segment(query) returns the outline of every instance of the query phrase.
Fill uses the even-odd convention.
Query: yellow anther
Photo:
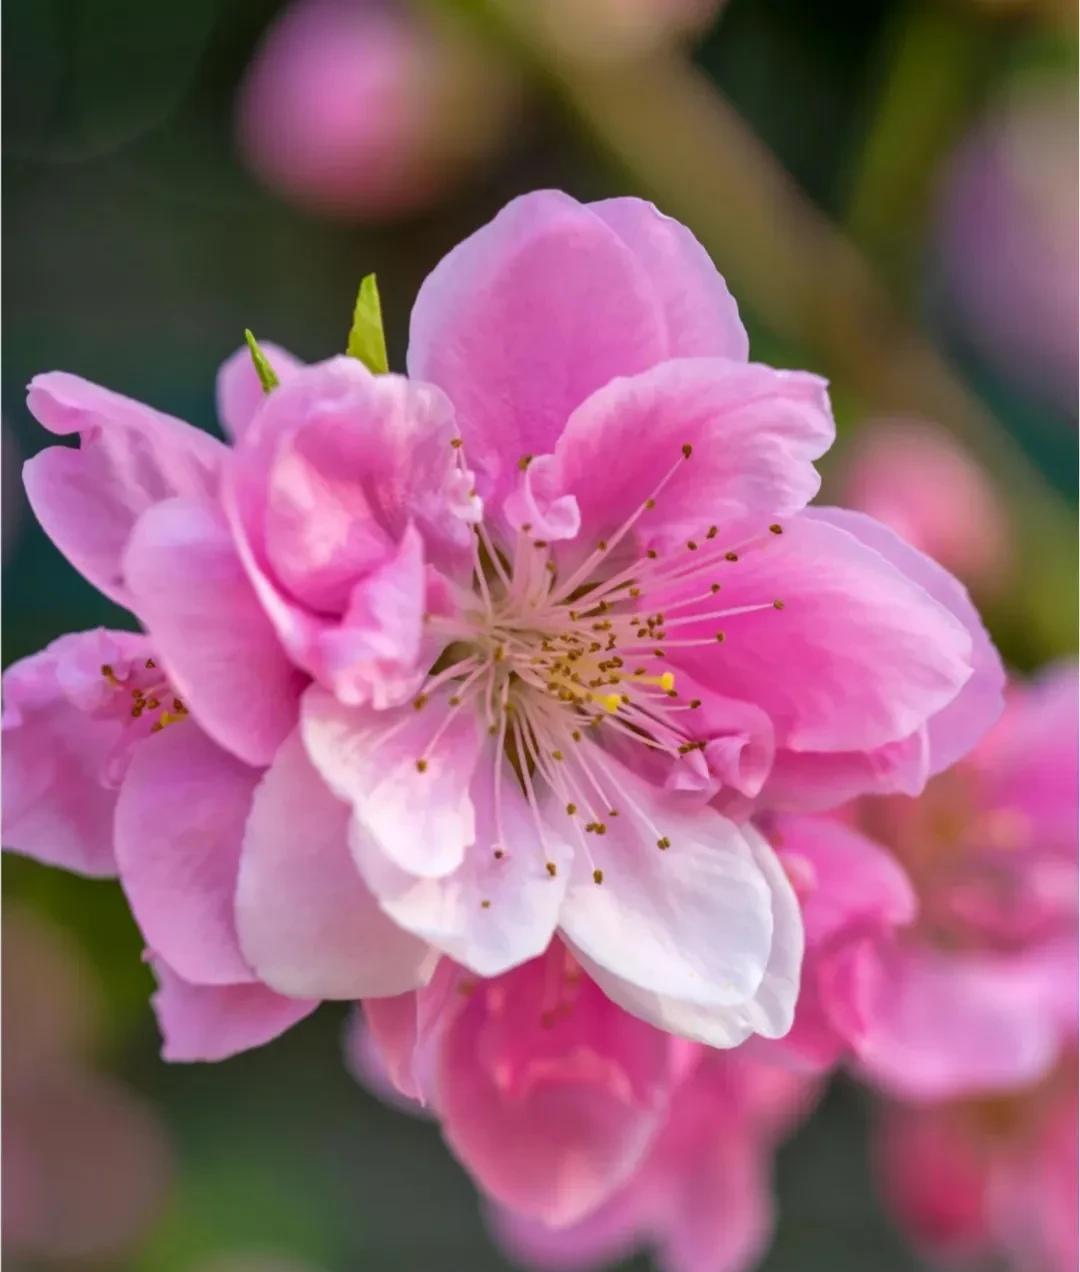
[[[602,696],[600,700],[605,710],[611,713],[617,712],[623,701],[622,694],[610,693]]]
[[[669,692],[674,689],[675,683],[675,675],[671,672],[666,670],[659,678],[659,685],[665,692]]]
[[[594,869],[592,878],[595,884],[602,884],[604,876],[602,869]]]

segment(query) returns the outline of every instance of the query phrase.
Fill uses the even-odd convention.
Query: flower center
[[[652,758],[679,762],[706,748],[708,740],[694,735],[693,721],[702,699],[683,695],[668,661],[669,651],[719,646],[726,636],[714,621],[738,614],[783,607],[780,601],[723,608],[717,599],[722,587],[715,574],[739,559],[737,551],[718,545],[719,529],[712,525],[674,551],[643,547],[631,532],[654,507],[673,474],[693,455],[688,444],[652,493],[607,540],[599,542],[577,565],[565,566],[559,550],[521,524],[504,550],[497,546],[483,522],[474,527],[472,589],[456,588],[457,613],[426,616],[429,627],[445,640],[444,650],[413,704],[422,710],[433,690],[450,687],[449,708],[415,765],[424,773],[431,753],[459,711],[477,710],[495,741],[496,794],[505,764],[510,766],[539,823],[536,788],[541,781],[554,793],[580,834],[605,835],[610,820],[625,811],[645,822],[659,849],[670,848],[670,839],[626,788],[611,755],[644,748]],[[501,828],[495,856],[504,854]],[[594,881],[602,883],[603,871],[594,868]]]

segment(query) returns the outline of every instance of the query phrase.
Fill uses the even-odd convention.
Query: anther
[[[505,856],[505,852],[502,848],[497,848],[493,851],[493,855],[496,860],[501,860]]]
[[[784,602],[778,599],[773,601],[773,608],[777,610],[782,610],[784,607]]]
[[[689,551],[696,551],[698,548],[698,544],[693,540],[688,540],[686,545]]]
[[[768,527],[770,532],[775,535],[779,535],[783,533],[782,525],[775,523]]]
[[[463,439],[459,437],[454,437],[456,438],[451,439],[450,444],[452,448],[457,449],[461,448],[463,444]]]
[[[725,553],[725,559],[730,562],[735,562],[739,560],[738,554],[733,551],[729,551]]]
[[[710,588],[711,593],[715,595],[721,591],[721,584],[714,582]]]
[[[551,877],[555,877],[557,874],[557,866],[555,862],[549,861],[545,863],[547,873]]]
[[[428,769],[428,763],[426,759],[421,758],[416,760],[415,765],[417,771],[422,774]]]
[[[577,811],[577,806],[573,803],[568,803],[566,806],[566,813],[571,816],[575,815]]]
[[[657,847],[662,850],[667,850],[670,846],[670,839],[665,836],[657,840]]]
[[[153,658],[148,658],[145,663],[145,669],[151,670],[156,668],[156,663]]]
[[[707,539],[712,540],[716,538],[718,534],[718,527],[714,525],[709,527],[706,536]]]
[[[488,909],[491,907],[491,901],[488,899],[482,899],[481,902],[481,908]]]
[[[681,450],[684,458],[688,459],[692,456],[693,449],[692,445],[688,443],[682,445]]]
[[[725,634],[722,630],[715,633],[715,638],[717,643],[722,643],[726,640]]]
[[[602,869],[594,869],[592,877],[595,884],[602,884],[604,876]]]
[[[644,506],[645,510],[651,510],[655,508],[656,504],[656,500],[651,497],[645,500]]]
[[[519,458],[518,463],[519,469],[524,472],[529,466],[533,458],[533,454],[525,454]]]
[[[420,694],[414,699],[413,704],[414,709],[421,710],[428,700],[427,694]]]

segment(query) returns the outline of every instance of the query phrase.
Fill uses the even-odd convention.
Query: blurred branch
[[[442,4],[477,19],[553,89],[595,142],[670,214],[688,223],[710,252],[734,290],[780,337],[799,344],[841,387],[858,395],[865,413],[919,415],[951,429],[989,469],[1014,517],[1023,567],[1009,606],[1025,620],[1025,645],[1034,657],[1044,658],[1073,648],[1076,576],[1072,563],[1076,539],[1071,512],[1013,439],[914,324],[895,305],[860,252],[806,196],[705,75],[677,53],[664,51],[631,62],[567,61],[545,39],[533,0],[440,0]]]

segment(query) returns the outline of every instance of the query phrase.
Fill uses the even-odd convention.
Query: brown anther
[[[670,840],[665,836],[657,840],[657,847],[662,850],[667,850],[670,846]]]
[[[462,698],[458,695],[452,695],[448,700],[448,704],[452,706],[457,706],[461,704]]]
[[[100,670],[100,672],[103,677],[110,680],[114,678],[114,672],[112,666],[108,664],[102,664]]]
[[[177,713],[187,714],[187,710],[182,701],[178,697],[174,697],[172,704],[172,710]]]
[[[651,497],[645,500],[644,506],[645,510],[650,510],[654,509],[656,505],[656,500]]]
[[[778,599],[773,601],[773,608],[777,610],[782,610],[784,607],[784,602]]]
[[[566,806],[566,813],[571,816],[575,815],[577,811],[577,806],[573,803],[568,803]]]
[[[716,631],[715,638],[717,643],[723,643],[726,639],[724,631]]]
[[[140,718],[143,713],[143,708],[141,704],[132,707],[130,715],[134,718]]]
[[[545,549],[548,545],[548,541],[539,539],[533,541],[534,547],[540,549]]]
[[[160,702],[156,697],[152,697],[145,700],[144,705],[150,709],[155,709],[160,706]]]
[[[696,551],[698,548],[698,544],[693,540],[688,540],[686,545],[688,550],[692,551]]]
[[[550,877],[555,877],[557,874],[557,867],[556,863],[552,861],[545,862],[546,871]]]
[[[706,536],[707,540],[712,540],[716,538],[718,534],[718,527],[714,525],[711,525],[708,530]]]
[[[494,850],[493,855],[496,860],[501,860],[505,856],[505,852],[502,848],[498,848]]]
[[[629,589],[629,596],[633,598],[639,597],[641,593],[640,588],[633,586]]]
[[[480,905],[481,903],[481,908],[488,909],[491,907],[491,901],[488,899],[482,899]]]
[[[689,459],[692,454],[693,448],[691,444],[687,443],[682,445],[681,450],[684,458]]]
[[[428,700],[428,696],[425,694],[419,694],[413,701],[413,708],[417,710],[421,710]]]
[[[452,448],[457,449],[461,448],[463,444],[463,439],[459,437],[454,437],[456,438],[451,439],[450,444]]]
[[[608,810],[608,816],[612,818],[617,817],[619,814],[617,809],[613,808]]]
[[[148,658],[145,663],[145,668],[150,670],[155,669],[157,665],[153,658]]]
[[[599,836],[606,834],[607,827],[605,823],[597,822],[594,827],[594,832]]]
[[[571,737],[573,741],[578,742],[582,741],[582,735],[580,731],[576,729],[571,732]]]
[[[595,884],[602,884],[603,880],[603,871],[600,869],[594,869],[592,877]]]
[[[151,727],[151,732],[155,732],[162,731],[165,726],[160,722],[155,722]]]
[[[698,698],[690,700],[689,707],[692,709],[696,709],[700,708],[702,704],[702,700]]]
[[[597,544],[597,550],[603,552],[607,551],[608,547],[608,542],[605,540],[600,540]]]
[[[553,759],[559,762],[563,761],[564,756],[561,750],[555,750],[550,753]]]
[[[665,653],[662,648],[656,648],[653,652],[654,657],[659,658],[665,658]]]
[[[655,549],[647,549],[645,554],[648,559],[653,560],[658,559],[658,553]]]
[[[738,554],[733,551],[729,551],[725,553],[725,559],[730,562],[735,562],[739,560]]]
[[[428,769],[428,763],[426,759],[421,758],[416,760],[415,765],[417,771],[422,774]]]
[[[721,585],[714,582],[710,587],[711,593],[715,595],[721,591]]]
[[[771,533],[775,535],[779,535],[783,533],[782,525],[775,523],[769,526],[768,528]]]
[[[520,527],[520,532],[527,534],[532,530],[532,522],[523,522]]]
[[[519,458],[518,463],[519,469],[524,472],[529,466],[534,456],[530,454],[525,454]]]

